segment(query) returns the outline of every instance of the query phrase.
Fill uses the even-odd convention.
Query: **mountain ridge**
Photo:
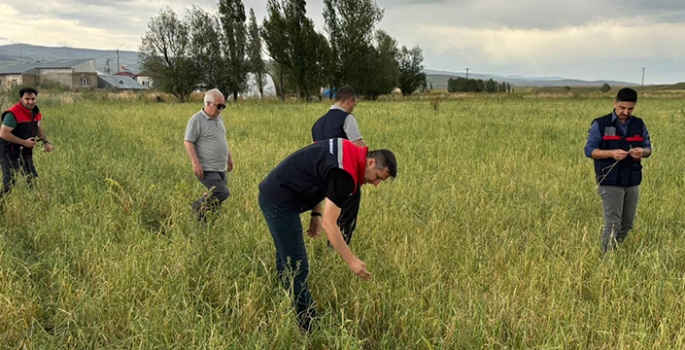
[[[82,48],[38,46],[27,44],[11,44],[0,46],[0,73],[5,68],[17,64],[34,62],[38,61],[43,62],[48,62],[65,59],[95,59],[97,69],[101,71],[105,71],[106,60],[110,59],[110,69],[112,73],[117,73],[117,49],[103,50]],[[135,72],[139,72],[138,61],[138,53],[134,51],[119,50],[119,65],[127,65],[130,70]]]
[[[637,86],[638,84],[623,81],[607,80],[588,80],[572,79],[560,77],[529,77],[518,75],[504,75],[476,73],[469,73],[468,76],[471,79],[480,79],[485,80],[492,79],[496,81],[509,83],[513,86],[530,87],[536,87],[553,86],[557,87],[570,86],[600,86],[606,83],[612,86]],[[441,70],[423,69],[427,76],[428,83],[433,83],[435,88],[446,88],[449,78],[460,77],[465,78],[466,73],[462,72],[454,72]]]
[[[40,46],[20,43],[0,46],[0,72],[5,68],[16,64],[40,61],[47,62],[65,59],[95,59],[97,70],[105,71],[106,59],[110,60],[110,71],[113,73],[117,72],[117,49],[107,50],[81,48]],[[610,80],[594,80],[590,81],[552,76],[553,77],[530,77],[519,75],[506,75],[475,73],[470,73],[468,78],[485,80],[492,79],[499,82],[505,82],[515,86],[600,86],[605,83],[614,86],[636,86],[639,84]],[[443,70],[424,69],[428,83],[433,84],[433,88],[446,88],[449,78],[460,77],[465,77],[467,74]],[[138,64],[138,55],[136,51],[119,50],[119,67],[126,64],[129,70],[140,73],[140,68]]]

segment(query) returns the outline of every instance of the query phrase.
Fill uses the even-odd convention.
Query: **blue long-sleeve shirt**
[[[584,152],[587,158],[591,158],[591,155],[594,150],[599,148],[602,140],[602,135],[599,126],[597,122],[593,122],[590,128],[588,135],[587,141],[584,148]],[[643,148],[648,149],[651,153],[651,143],[648,131],[646,125],[645,126],[644,131],[642,135],[643,139]],[[626,135],[628,128],[628,124],[632,121],[633,117],[627,119],[625,123],[617,123],[623,135]],[[614,109],[612,113],[612,122],[618,119]]]

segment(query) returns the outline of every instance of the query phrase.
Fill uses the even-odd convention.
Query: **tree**
[[[334,71],[334,76],[330,79],[334,86],[339,86],[343,84],[348,84],[354,87],[356,91],[362,95],[368,96],[372,91],[371,87],[379,76],[368,63],[377,59],[378,52],[373,43],[376,33],[375,27],[383,17],[383,12],[373,0],[324,0],[324,16],[326,32],[328,33],[335,64]]]
[[[290,63],[286,33],[286,21],[283,15],[281,3],[277,0],[267,0],[267,18],[264,19],[261,33],[268,50],[270,56],[272,60],[271,67],[273,72],[272,76],[278,83],[281,99],[285,101],[285,76]]]
[[[485,81],[485,92],[490,93],[496,93],[497,91],[497,83],[491,78],[487,81]]]
[[[309,101],[311,96],[314,91],[318,91],[321,77],[319,73],[323,69],[322,64],[323,58],[321,51],[322,39],[325,43],[325,38],[316,32],[314,28],[313,21],[306,16],[306,0],[285,0],[285,14],[287,35],[289,39],[291,67],[290,65],[291,77],[294,81],[298,91],[298,96],[302,97]]]
[[[611,88],[609,84],[608,83],[604,83],[600,88],[600,92],[601,92],[605,93],[611,90]]]
[[[322,34],[317,32],[313,32],[314,34],[310,40],[313,40],[313,45],[314,63],[315,69],[311,78],[312,84],[312,92],[315,92],[321,98],[319,94],[319,89],[326,84],[332,74],[332,66],[331,62],[333,61],[332,53],[330,45],[326,37]]]
[[[248,37],[247,52],[249,64],[249,70],[254,74],[258,89],[260,94],[260,98],[263,98],[263,92],[266,75],[266,66],[262,56],[262,43],[259,26],[256,20],[253,8],[250,8],[250,18],[248,28]]]
[[[448,92],[453,93],[458,91],[457,88],[457,79],[449,78],[448,81],[447,88]]]
[[[410,95],[418,88],[425,84],[426,76],[425,78],[425,73],[422,72],[424,68],[422,64],[423,60],[422,50],[417,46],[411,49],[407,49],[407,47],[403,46],[398,58],[399,64],[399,85],[403,95],[406,96]]]
[[[324,36],[315,31],[313,21],[306,16],[306,0],[268,0],[267,5],[268,17],[264,21],[262,34],[272,59],[279,65],[280,79],[282,90],[286,79],[292,80],[298,95],[309,101],[313,93],[317,92],[325,79],[324,74],[327,70],[327,64],[330,60],[330,49]]]
[[[183,102],[198,85],[202,79],[201,73],[190,52],[190,35],[189,27],[186,21],[181,21],[173,11],[167,6],[157,17],[153,17],[148,25],[148,30],[141,39],[141,44],[139,48],[139,62],[143,70],[147,71],[155,80],[155,84],[164,91],[172,94]]]
[[[367,64],[374,72],[374,79],[366,85],[365,94],[368,99],[374,99],[383,94],[391,93],[394,88],[398,85],[399,79],[399,65],[396,58],[399,53],[396,40],[380,29],[376,34],[376,45],[375,54],[371,56]]]
[[[206,12],[197,6],[193,6],[188,14],[190,37],[190,53],[192,58],[201,74],[202,81],[200,83],[201,87],[207,89],[218,88],[224,92],[227,88],[224,81],[221,76],[225,66],[225,61],[222,55],[222,36],[220,23],[216,17]]]
[[[244,6],[241,0],[219,0],[219,7],[220,17],[223,30],[223,51],[227,63],[222,76],[226,83],[226,91],[227,95],[232,94],[236,102],[239,93],[245,91],[247,86],[247,78],[248,66],[246,58],[246,16]]]

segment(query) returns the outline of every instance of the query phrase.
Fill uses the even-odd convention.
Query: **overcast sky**
[[[423,49],[425,68],[462,72],[468,66],[471,72],[532,76],[556,76],[589,80],[606,79],[640,82],[645,67],[645,84],[685,82],[685,0],[376,0],[379,7],[384,8],[385,14],[379,26],[396,39],[400,45],[413,46],[418,45]],[[23,43],[50,46],[66,46],[83,48],[137,50],[150,18],[157,15],[162,8],[168,6],[182,17],[193,3],[213,13],[218,12],[218,0],[169,0],[45,0],[34,3],[16,0],[0,0],[0,45]],[[307,13],[323,33],[322,1],[310,1]],[[266,0],[244,0],[246,10],[253,7],[260,24],[266,12]]]

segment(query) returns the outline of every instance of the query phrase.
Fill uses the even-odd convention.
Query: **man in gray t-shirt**
[[[359,130],[355,116],[352,113],[357,103],[357,98],[356,93],[352,87],[348,86],[343,86],[337,91],[334,105],[330,107],[329,111],[323,116],[316,121],[312,128],[312,138],[315,143],[334,138],[343,138],[351,141],[358,146],[367,146]],[[361,197],[361,187],[344,202],[337,222],[345,242],[349,245],[356,226]],[[312,221],[317,220],[316,217],[319,213],[313,213]]]
[[[204,219],[207,210],[218,210],[222,202],[228,198],[230,193],[227,187],[227,173],[233,170],[234,163],[226,138],[226,129],[220,112],[226,107],[224,95],[217,89],[206,91],[204,99],[204,108],[189,119],[185,134],[185,147],[192,164],[194,174],[209,191],[193,203],[192,207],[200,220]]]

